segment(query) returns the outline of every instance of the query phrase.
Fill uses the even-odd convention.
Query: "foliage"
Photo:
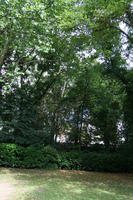
[[[4,143],[0,145],[0,165],[3,166],[17,167],[24,168],[45,168],[49,169],[53,168],[57,168],[59,161],[58,152],[57,154],[56,150],[49,146],[44,147],[42,146],[35,146],[37,147],[30,146],[26,148],[13,144],[4,144]]]
[[[77,170],[81,170],[82,168],[81,162],[82,156],[81,151],[79,154],[79,151],[71,151],[69,152],[64,152],[60,153],[60,168],[62,169]]]
[[[0,165],[3,166],[9,166],[13,167],[17,166],[18,161],[19,163],[19,158],[17,158],[16,153],[17,155],[20,150],[20,153],[22,149],[20,148],[16,148],[18,147],[14,144],[1,144],[0,147]]]
[[[120,153],[115,153],[103,152],[99,153],[92,151],[94,152],[85,152],[87,151],[80,152],[78,151],[74,152],[70,151],[72,152],[68,152],[62,153],[60,154],[61,158],[61,160],[60,165],[61,169],[78,170],[96,171],[113,172],[132,172],[133,170],[132,166],[133,162],[132,156],[130,153],[127,158],[127,155],[123,155]]]
[[[43,163],[44,161],[44,167],[48,169],[54,169],[58,168],[59,162],[60,161],[58,153],[54,148],[50,146],[46,146],[45,148],[44,146],[43,152],[44,158]]]
[[[133,170],[132,168],[132,164],[133,160],[131,155],[130,154],[128,158],[120,154],[116,153],[100,153],[92,152],[94,153],[89,153],[84,156],[83,161],[83,165],[85,170],[93,171],[97,171],[114,172],[131,172]]]
[[[132,154],[127,155],[127,154],[104,152],[96,153],[98,152],[92,151],[93,152],[75,150],[67,152],[58,151],[52,147],[50,146],[34,146],[24,147],[13,144],[4,144],[4,143],[0,145],[0,166],[14,167],[23,168],[36,168],[55,169],[60,168],[58,169],[77,170],[99,171],[116,172],[133,172],[133,167],[132,169],[133,163]]]
[[[33,156],[31,145],[49,145],[54,146],[60,136],[66,137],[68,142],[80,147],[85,147],[90,146],[96,143],[103,144],[106,151],[111,148],[117,151],[123,143],[128,146],[127,150],[132,149],[133,143],[133,72],[132,68],[133,35],[133,6],[131,0],[106,1],[102,0],[98,1],[94,0],[75,1],[69,0],[53,1],[43,0],[25,0],[20,2],[17,0],[10,0],[6,1],[1,1],[0,14],[1,21],[0,22],[0,143],[12,143],[27,147],[27,154],[25,151],[25,166],[32,167],[43,167],[41,161],[43,157],[41,153],[38,161],[37,153],[33,148]],[[47,149],[49,152],[46,163],[53,161],[56,168],[59,163],[54,161],[52,150]],[[65,162],[66,168],[74,168],[68,157]],[[15,152],[13,149],[12,159],[15,159]],[[69,155],[75,160],[74,163],[78,162],[73,155]],[[80,168],[79,164],[75,164],[75,168]],[[34,154],[37,160],[33,163]],[[12,165],[16,165],[14,160]],[[30,159],[28,155],[32,155]],[[56,156],[55,160],[59,160]]]

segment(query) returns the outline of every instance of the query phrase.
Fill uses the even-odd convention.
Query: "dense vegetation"
[[[47,169],[53,169],[82,170],[91,171],[112,172],[132,172],[133,170],[133,159],[132,155],[128,155],[128,156],[123,155],[119,152],[115,153],[87,151],[72,150],[70,151],[58,151],[52,147],[48,146],[43,147],[45,146],[32,147],[34,146],[24,147],[13,144],[1,144],[0,147],[0,166],[8,167],[21,168],[26,168],[30,169],[34,168]]]
[[[49,156],[49,153],[43,154],[47,145],[54,147],[61,153],[59,146],[56,144],[59,136],[63,135],[66,139],[66,146],[72,145],[76,147],[76,151],[83,163],[83,166],[79,160],[76,168],[92,170],[121,171],[130,171],[129,166],[132,161],[133,143],[133,71],[132,67],[133,63],[132,57],[133,47],[133,5],[131,0],[102,0],[98,1],[94,0],[86,0],[82,1],[78,0],[25,0],[21,1],[15,0],[2,0],[0,8],[0,113],[0,143],[6,143],[0,145],[1,156],[0,160],[2,165],[22,167],[44,167]],[[61,157],[65,164],[74,154],[71,147],[69,151],[64,149]],[[4,159],[8,156],[8,152],[12,153],[11,162]],[[60,164],[55,161],[54,166],[57,165],[63,169],[63,162]],[[108,167],[100,168],[106,159]],[[113,169],[109,169],[109,165],[111,158],[113,163]],[[78,157],[73,156],[74,164]],[[97,148],[91,151],[97,143]],[[89,159],[91,164],[87,163],[87,158]],[[8,150],[9,145],[13,151]],[[42,156],[48,154],[45,158]],[[86,155],[86,159],[82,158]],[[20,158],[20,162],[16,159]],[[52,152],[56,151],[54,148]]]

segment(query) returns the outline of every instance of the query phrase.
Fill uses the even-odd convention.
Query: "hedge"
[[[83,170],[92,171],[117,172],[133,172],[133,156],[131,155],[126,156],[120,153],[115,153],[99,152],[101,153],[93,152],[88,152],[76,150],[71,151],[67,152],[58,151],[54,148],[50,146],[39,146],[37,147],[33,146],[25,147],[19,146],[15,144],[0,144],[0,166],[10,167],[25,168],[34,168],[55,169]]]
[[[31,146],[27,147],[22,147],[15,144],[0,144],[0,166],[10,167],[29,168],[46,168],[50,169],[51,168],[58,168],[59,160],[59,156],[56,150],[53,148],[49,146],[44,147],[44,146],[35,147]]]

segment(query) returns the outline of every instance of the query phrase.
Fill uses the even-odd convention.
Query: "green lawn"
[[[55,171],[35,170],[26,170],[0,168],[0,200],[133,200],[133,174],[121,174],[99,173],[88,172],[74,171],[58,171],[60,170]]]

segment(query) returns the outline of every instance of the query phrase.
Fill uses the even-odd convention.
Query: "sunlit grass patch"
[[[0,200],[133,200],[133,174],[118,174],[102,173],[98,173],[78,171],[62,171],[58,170],[56,171],[36,170],[32,170],[8,169],[0,168]]]

